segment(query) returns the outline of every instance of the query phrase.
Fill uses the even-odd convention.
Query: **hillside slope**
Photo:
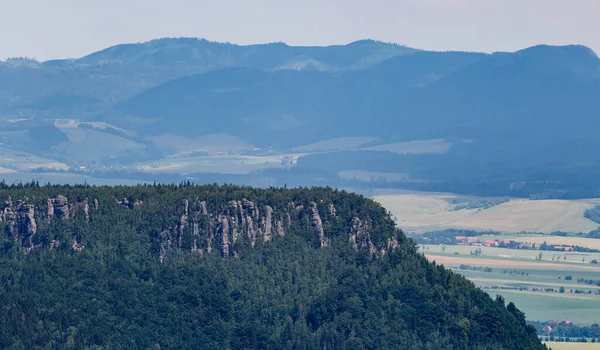
[[[293,348],[377,349],[386,348],[419,349],[543,349],[532,327],[526,326],[524,316],[513,304],[505,305],[502,299],[493,300],[464,278],[440,266],[428,263],[379,205],[358,195],[322,188],[290,190],[208,186],[67,187],[28,185],[1,188],[0,198],[3,202],[0,256],[0,301],[4,307],[0,317],[0,348],[155,348],[270,349]]]

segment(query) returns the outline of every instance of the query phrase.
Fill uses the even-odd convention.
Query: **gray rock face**
[[[201,201],[203,202],[200,202],[201,214],[204,215],[208,215],[207,207],[207,203],[205,201]]]
[[[326,247],[328,243],[323,227],[322,220],[320,216],[317,204],[315,202],[311,202],[310,205],[311,219],[311,223],[319,239],[321,247]]]
[[[185,229],[188,224],[189,220],[189,201],[184,199],[181,203],[181,208],[182,214],[179,221],[178,228],[178,241],[179,245],[177,245],[181,248],[184,232]]]
[[[17,209],[16,219],[17,225],[17,236],[19,236],[14,239],[21,239],[21,245],[28,250],[33,249],[33,238],[36,234],[37,230],[37,226],[34,215],[34,206],[27,204],[20,204]]]
[[[161,244],[160,246],[159,257],[160,262],[163,263],[166,257],[167,251],[170,250],[172,245],[171,238],[170,228],[167,228],[160,232]]]
[[[73,236],[73,241],[72,248],[74,251],[79,252],[83,251],[85,247],[82,244],[78,243],[77,239],[74,237]]]
[[[357,217],[354,217],[350,229],[350,241],[355,249],[358,251],[368,251],[371,256],[375,255],[377,251],[376,247],[371,240],[369,230],[369,225],[361,220]]]
[[[17,234],[16,227],[16,215],[13,209],[13,203],[11,198],[9,197],[4,203],[2,210],[2,220],[5,226],[5,230],[7,234],[11,237],[15,238]]]
[[[47,214],[48,222],[50,222],[54,216],[54,203],[53,199],[47,199]]]
[[[230,232],[229,227],[229,221],[227,217],[220,215],[219,217],[220,227],[220,231],[222,238],[221,249],[224,257],[228,257],[229,256],[230,244],[229,236]]]
[[[70,214],[73,215],[78,211],[82,211],[85,219],[88,223],[90,218],[89,209],[89,202],[87,198],[83,200],[84,201],[74,203]]]
[[[333,205],[323,201],[289,203],[276,209],[269,204],[260,207],[255,203],[245,198],[229,201],[227,206],[214,205],[210,208],[221,208],[210,213],[208,203],[197,198],[192,202],[185,199],[177,203],[172,222],[162,229],[159,234],[160,240],[159,258],[162,263],[171,249],[184,249],[201,254],[210,254],[216,249],[225,257],[238,256],[235,246],[241,241],[254,246],[258,242],[268,242],[285,235],[295,222],[307,218],[321,247],[327,247],[330,242],[325,232],[325,220],[335,220],[339,223],[339,218]],[[0,228],[29,251],[34,248],[34,237],[39,229],[51,223],[51,220],[59,218],[64,220],[81,215],[88,221],[91,215],[101,215],[93,211],[100,206],[96,198],[92,202],[87,199],[72,203],[63,194],[47,200],[47,211],[42,222],[37,218],[34,205],[28,204],[26,197],[14,203],[11,198],[6,199],[0,209]],[[384,247],[376,248],[371,239],[369,231],[369,222],[354,217],[349,226],[349,239],[355,249],[367,251],[372,255],[379,254],[376,249],[382,249],[381,254],[398,247],[398,239],[390,238]],[[50,250],[57,249],[62,243],[72,247],[76,252],[85,249],[73,236],[72,241],[64,242],[51,239]],[[125,198],[115,200],[116,204],[125,208],[133,209],[138,201],[133,202]],[[193,236],[185,239],[185,235]]]
[[[7,235],[17,241],[28,251],[34,248],[33,239],[37,232],[37,224],[35,218],[35,211],[34,206],[26,203],[27,197],[24,201],[18,200],[15,206],[10,196],[4,203],[0,212],[0,224],[1,222]]]
[[[123,208],[129,208],[130,203],[128,199],[126,198],[122,198],[124,199],[116,200],[117,205],[121,206]]]
[[[281,237],[284,236],[285,236],[285,231],[283,225],[283,223],[281,219],[278,219],[276,223],[276,229],[277,235]]]
[[[205,249],[201,248],[200,241],[200,236],[199,225],[197,221],[194,221],[192,225],[193,242],[192,251],[192,252],[196,252],[201,254],[202,255],[204,254],[204,250]]]
[[[265,214],[266,218],[265,218],[263,237],[263,241],[267,242],[271,240],[272,238],[272,216],[273,210],[269,205],[265,206]]]
[[[54,211],[56,216],[62,218],[68,219],[70,214],[69,205],[68,199],[64,196],[62,195],[58,195],[54,200],[53,205],[54,203]]]

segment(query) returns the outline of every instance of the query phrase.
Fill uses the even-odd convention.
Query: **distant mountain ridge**
[[[0,118],[16,122],[0,128],[0,142],[10,149],[60,162],[63,167],[133,170],[173,169],[173,173],[189,176],[200,169],[189,164],[214,164],[213,158],[179,159],[201,154],[268,158],[224,160],[231,173],[247,173],[263,169],[259,164],[296,168],[307,163],[313,168],[298,170],[307,174],[322,173],[317,183],[337,183],[339,171],[401,171],[401,178],[439,183],[468,179],[486,182],[482,189],[504,194],[522,186],[514,183],[539,183],[534,169],[543,169],[545,185],[534,185],[544,191],[550,186],[555,193],[572,187],[571,169],[582,167],[590,174],[600,173],[600,157],[596,151],[600,138],[600,59],[591,49],[579,45],[559,46],[540,45],[510,53],[433,52],[369,40],[324,47],[297,47],[279,43],[244,46],[191,38],[165,38],[144,43],[117,45],[78,59],[38,62],[26,59],[0,63]],[[311,144],[326,144],[331,140],[358,140],[363,138],[378,149],[344,146],[325,156],[319,152],[281,154]],[[399,143],[416,141],[426,145],[429,140],[447,143],[444,154],[435,155],[393,150]],[[56,124],[68,137],[66,142],[32,140],[28,129]],[[201,140],[237,140],[233,143],[247,147],[231,149],[222,141],[218,152]],[[273,185],[282,175],[261,175],[255,175]],[[344,160],[341,164],[327,160],[329,155]],[[310,156],[311,162],[297,161]],[[115,145],[109,152],[106,143]],[[389,165],[384,159],[396,159]]]

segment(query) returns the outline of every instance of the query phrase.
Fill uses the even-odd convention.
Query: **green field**
[[[513,293],[509,292],[497,292],[488,290],[487,292],[493,297],[498,294],[502,295],[506,300],[514,302],[517,307],[523,311],[528,319],[534,321],[561,320],[569,320],[576,324],[587,324],[600,323],[600,299],[595,300],[573,299],[542,295]]]
[[[563,262],[581,265],[586,265],[592,260],[596,259],[600,261],[600,253],[567,252],[547,251],[519,249],[511,249],[491,247],[457,246],[425,245],[421,245],[425,253],[433,254],[444,252],[448,254],[458,253],[461,255],[470,255],[470,252],[481,248],[482,256],[489,257],[520,259],[533,260],[539,257],[540,251],[542,254],[542,261],[546,261],[550,262],[559,260]],[[600,243],[599,239],[586,239],[588,240]],[[490,239],[498,239],[498,237],[490,237]],[[549,241],[554,237],[549,237],[548,240]],[[523,241],[528,241],[524,237]],[[508,237],[506,239],[514,239]],[[504,239],[504,234],[501,238]],[[585,257],[585,263],[583,260]],[[583,242],[578,242],[582,244]]]
[[[524,312],[529,320],[543,321],[552,320],[569,320],[577,324],[587,324],[600,323],[600,295],[594,294],[600,290],[600,286],[578,283],[577,279],[581,278],[595,280],[600,280],[600,266],[581,262],[583,253],[559,253],[562,258],[558,259],[556,252],[543,252],[543,260],[537,260],[540,251],[481,247],[482,256],[471,256],[471,252],[480,247],[421,245],[420,249],[429,258],[465,276],[493,297],[500,294],[508,301],[512,301]],[[587,261],[600,258],[600,253],[584,253]],[[469,270],[463,268],[469,265]],[[567,256],[566,262],[562,257]],[[565,278],[571,276],[570,281]],[[564,292],[560,293],[562,287]]]

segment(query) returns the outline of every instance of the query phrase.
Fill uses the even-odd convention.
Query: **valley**
[[[600,225],[584,217],[585,210],[592,208],[599,203],[600,199],[562,200],[531,200],[519,198],[503,198],[464,196],[448,193],[427,193],[403,191],[373,190],[373,198],[391,212],[398,226],[417,237],[428,232],[449,232],[455,229],[458,241],[453,244],[419,244],[420,250],[429,260],[441,264],[466,277],[492,296],[501,295],[508,301],[512,301],[525,312],[529,320],[540,321],[557,320],[562,321],[567,320],[580,325],[589,325],[600,322],[600,264],[600,239],[586,238],[583,234],[597,229]],[[544,243],[557,249],[553,250],[539,250]],[[591,251],[574,251],[570,249],[587,249]],[[425,236],[433,237],[436,233]]]

